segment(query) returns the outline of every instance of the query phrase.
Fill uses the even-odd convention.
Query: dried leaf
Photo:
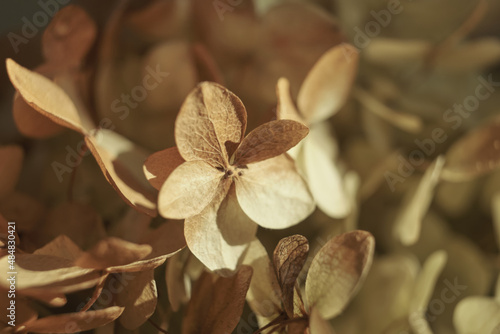
[[[274,251],[273,259],[276,276],[278,279],[282,293],[283,307],[291,320],[294,316],[294,291],[297,279],[306,261],[309,250],[309,244],[306,238],[300,235],[294,235],[289,237],[281,239]]]
[[[446,163],[442,172],[442,178],[448,181],[454,182],[458,182],[472,179],[480,175],[496,169],[500,166],[500,138],[497,137],[500,132],[500,118],[496,117],[489,122],[473,130],[453,144],[446,154]]]
[[[243,253],[247,248],[249,243],[254,237],[258,226],[244,214],[238,204],[235,198],[232,190],[227,190],[230,186],[230,182],[225,182],[210,204],[199,214],[185,220],[185,227],[184,232],[187,244],[192,253],[206,266],[213,271],[217,271],[221,275],[227,275],[232,273],[236,268]]]
[[[31,71],[21,66],[11,59],[6,59],[7,69],[10,80],[28,104],[43,115],[49,118],[56,123],[63,126],[84,134],[88,133],[95,127],[84,110],[78,109],[73,100],[68,95],[63,88],[40,74]]]
[[[233,165],[239,166],[243,166],[248,164],[255,163],[275,157],[284,153],[299,143],[302,139],[306,137],[309,131],[307,127],[301,123],[290,120],[278,120],[265,123],[249,133],[243,140],[234,154]]]
[[[74,263],[78,266],[84,268],[105,269],[109,267],[125,265],[142,259],[152,252],[152,247],[148,245],[139,245],[116,238],[112,237],[108,237],[98,243],[88,251],[82,254]]]
[[[394,230],[394,236],[405,245],[411,245],[417,242],[420,236],[420,233],[422,221],[428,210],[433,198],[434,190],[440,179],[442,169],[445,163],[444,157],[439,156],[428,168],[417,186],[412,192],[407,192],[408,195],[395,221]]]
[[[29,332],[40,333],[75,333],[92,329],[102,326],[117,319],[125,309],[123,307],[113,306],[102,310],[73,313],[50,316],[36,320],[26,325],[25,330]]]
[[[235,183],[238,201],[241,207],[248,217],[264,228],[278,229],[286,228],[298,223],[307,217],[314,209],[314,202],[309,192],[305,183],[296,170],[293,162],[286,155],[282,155],[261,162],[249,165],[247,170],[242,170],[243,175],[238,178]]]
[[[152,186],[158,190],[160,190],[162,185],[163,185],[171,173],[185,161],[180,155],[177,147],[173,147],[154,153],[147,158],[144,164],[143,170],[146,177]]]
[[[154,217],[156,214],[155,191],[147,181],[143,174],[143,163],[148,155],[144,150],[134,144],[124,137],[109,130],[103,129],[96,131],[92,135],[85,138],[87,145],[96,159],[103,173],[106,177],[108,181],[123,199],[128,204],[140,211]]]
[[[337,315],[342,312],[365,278],[370,268],[374,251],[374,238],[370,233],[363,231],[353,231],[334,237],[325,244],[316,255],[312,262],[306,279],[305,290],[306,299],[310,308],[315,307],[324,319],[329,319]]]
[[[0,146],[0,175],[2,176],[0,179],[0,200],[8,195],[13,192],[18,180],[21,170],[24,157],[24,153],[22,148],[17,145],[7,145],[3,146]]]
[[[216,169],[204,161],[189,161],[182,164],[172,172],[160,190],[158,201],[158,208],[160,213],[163,217],[175,219],[182,219],[191,217],[200,213],[212,202],[224,175],[224,173]]]
[[[115,296],[115,300],[118,306],[123,306],[124,310],[120,318],[120,322],[126,329],[133,330],[137,328],[145,322],[154,312],[157,305],[157,292],[154,277],[154,269],[136,273],[129,273],[131,276],[127,286],[123,289]]]
[[[300,111],[309,124],[319,122],[328,118],[338,112],[345,103],[349,94],[357,72],[358,57],[358,51],[354,46],[344,43],[332,48],[328,51],[318,60],[305,79],[300,89],[297,99],[297,104]]]
[[[74,5],[70,5],[63,8],[55,14],[50,23],[44,31],[42,41],[43,53],[48,62],[60,67],[66,66],[69,67],[76,67],[80,66],[95,40],[97,32],[97,26],[83,9]]]
[[[175,137],[177,146],[181,155],[186,161],[203,160],[209,163],[214,167],[223,167],[227,165],[228,157],[232,155],[237,144],[241,142],[245,132],[246,124],[246,111],[240,99],[228,90],[218,84],[207,82],[202,82],[187,97],[177,117],[175,125]]]

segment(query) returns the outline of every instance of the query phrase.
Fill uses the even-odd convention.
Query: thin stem
[[[168,331],[164,329],[163,329],[152,320],[150,319],[152,318],[148,318],[148,322],[152,324],[157,330],[163,333],[168,334]]]

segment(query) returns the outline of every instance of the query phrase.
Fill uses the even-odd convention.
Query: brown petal
[[[45,317],[27,324],[25,330],[29,332],[40,333],[73,333],[90,330],[102,326],[115,320],[121,315],[124,310],[123,307],[114,306],[100,310],[64,314]]]
[[[345,43],[343,43],[332,48],[328,51],[319,59],[311,70],[302,84],[297,99],[297,104],[300,111],[309,124],[314,122],[318,122],[328,118],[338,112],[345,103],[349,95],[353,83],[356,76],[358,61],[358,51],[355,47]]]
[[[70,238],[65,235],[60,235],[50,242],[41,248],[36,250],[33,254],[53,256],[62,258],[70,260],[76,260],[83,252],[78,245],[73,242]]]
[[[198,214],[211,203],[220,186],[224,173],[205,162],[199,161],[188,161],[182,164],[172,172],[160,189],[158,201],[158,210],[163,217],[174,219],[182,219],[191,217]]]
[[[148,155],[143,149],[135,145],[123,136],[106,129],[100,129],[85,138],[87,145],[96,159],[103,173],[108,181],[128,204],[140,211],[152,216],[156,216],[155,191],[147,181],[143,174],[142,167],[145,160]]]
[[[374,238],[370,233],[363,231],[354,231],[334,237],[325,244],[316,255],[312,262],[306,279],[305,290],[306,299],[310,308],[316,307],[320,315],[325,319],[330,319],[342,312],[355,292],[357,291],[367,274],[371,265],[374,251]]]
[[[58,66],[79,67],[95,40],[97,32],[97,26],[83,9],[74,5],[70,5],[63,8],[55,14],[50,23],[44,31],[42,41],[43,53],[48,62],[53,63]]]
[[[80,256],[74,263],[78,266],[84,268],[104,269],[110,267],[124,265],[137,261],[144,258],[152,251],[152,247],[148,245],[139,245],[116,238],[112,237],[109,237],[100,241],[91,249]]]
[[[243,213],[234,195],[230,181],[226,181],[214,198],[214,199],[199,215],[186,219],[184,232],[188,246],[192,253],[206,266],[213,271],[217,271],[221,275],[229,275],[235,270],[243,253],[247,248],[249,243],[254,237],[258,226]]]
[[[306,262],[309,250],[309,245],[307,239],[301,235],[295,235],[281,239],[274,251],[273,259],[276,276],[280,285],[282,293],[282,297],[284,308],[290,319],[294,317],[294,290],[297,278]]]
[[[12,83],[22,96],[27,103],[36,110],[56,123],[74,130],[81,133],[87,133],[94,127],[85,110],[79,109],[67,93],[58,85],[40,74],[29,70],[21,66],[11,59],[7,59],[6,63],[9,76]]]
[[[153,258],[158,256],[167,255],[171,256],[187,245],[184,236],[184,226],[182,222],[174,221],[167,221],[158,227],[150,231],[141,241],[142,243],[149,244],[153,250],[146,258]]]
[[[178,151],[177,147],[173,147],[154,153],[147,158],[144,164],[143,170],[146,177],[152,186],[158,190],[160,190],[161,186],[163,185],[170,174],[185,161],[181,156]]]
[[[274,229],[280,229],[289,227],[298,223],[307,217],[314,209],[314,202],[310,194],[304,181],[296,170],[293,162],[286,155],[283,155],[254,164],[249,165],[247,170],[242,169],[242,175],[235,181],[237,198],[240,205],[244,212],[254,221],[262,227]]]
[[[292,99],[290,91],[290,83],[288,79],[284,78],[279,78],[276,88],[276,93],[278,101],[276,114],[278,120],[287,119],[293,120],[297,122],[305,123],[305,121],[296,108],[295,104]]]
[[[202,276],[200,284],[196,285],[191,302],[188,306],[185,317],[183,321],[183,334],[194,333],[231,333],[236,327],[239,322],[243,309],[246,294],[250,284],[252,273],[252,268],[247,266],[242,266],[240,270],[233,276],[228,278],[220,277],[214,283],[210,282],[211,278],[209,274],[205,274],[205,278]]]
[[[240,99],[230,91],[215,83],[205,82],[199,84],[186,98],[177,117],[175,125],[175,137],[177,146],[181,155],[186,161],[203,160],[215,167],[223,167],[227,165],[228,157],[232,155],[237,144],[241,142],[245,132],[246,124],[246,111]]]
[[[3,146],[0,146],[0,176],[1,174],[0,183],[0,200],[11,193],[14,189],[16,185],[21,171],[24,155],[23,149],[19,146],[15,145],[7,145]]]
[[[258,162],[275,157],[284,153],[299,143],[308,134],[309,130],[306,126],[301,123],[291,120],[276,120],[264,124],[251,131],[243,140],[234,154],[233,165],[240,166]]]
[[[458,182],[472,179],[480,175],[496,169],[500,166],[500,117],[496,117],[489,122],[473,130],[453,144],[446,154],[446,163],[443,169],[442,178],[448,181]]]
[[[243,264],[251,266],[253,270],[252,280],[246,297],[250,307],[257,316],[268,318],[276,318],[281,312],[281,300],[282,300],[280,288],[276,276],[274,272],[266,250],[258,239],[254,239],[251,243],[247,251],[244,256]]]
[[[156,308],[158,295],[154,278],[154,269],[136,273],[129,273],[126,275],[130,275],[130,279],[125,289],[123,289],[117,294],[115,298],[117,305],[125,307],[120,319],[120,323],[126,328],[130,330],[134,330],[144,323],[154,312]]]

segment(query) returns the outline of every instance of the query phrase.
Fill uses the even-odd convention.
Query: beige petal
[[[72,261],[77,259],[84,252],[72,240],[65,235],[60,235],[50,242],[41,248],[36,250],[33,254],[53,256],[62,258],[67,259]]]
[[[309,137],[304,140],[301,154],[297,158],[297,164],[301,167],[305,175],[307,183],[316,203],[321,210],[329,216],[333,218],[343,218],[350,212],[351,208],[346,190],[344,184],[343,176],[336,161],[338,149],[336,143],[336,139],[331,135],[327,124],[320,123],[313,126]]]
[[[310,308],[316,307],[320,315],[325,319],[330,319],[342,312],[345,308],[364,280],[371,266],[374,250],[375,241],[373,237],[370,233],[363,231],[353,231],[335,237],[328,241],[315,256],[312,262],[306,279],[305,290],[306,299]]]
[[[0,146],[0,176],[1,174],[0,183],[0,200],[11,193],[14,189],[17,183],[21,170],[24,157],[24,153],[22,148],[17,145],[7,145],[3,146]]]
[[[307,127],[301,123],[290,120],[276,120],[264,124],[251,131],[243,140],[234,154],[231,164],[238,166],[243,166],[251,163],[255,163],[281,155],[299,143],[302,139],[306,137],[309,131]]]
[[[250,244],[247,251],[244,256],[243,264],[251,266],[253,270],[252,280],[246,298],[249,305],[253,312],[258,316],[268,318],[274,318],[280,314],[281,310],[281,291],[266,250],[258,239],[254,239]]]
[[[330,49],[318,60],[305,79],[300,89],[297,99],[297,104],[300,111],[309,124],[321,121],[326,119],[338,112],[345,103],[348,97],[357,72],[358,60],[358,51],[355,47],[345,43],[343,43]]]
[[[446,154],[446,163],[443,169],[442,178],[448,181],[458,182],[471,179],[495,169],[500,166],[500,138],[498,137],[500,132],[500,118],[496,117],[489,122],[473,130],[453,144]]]
[[[45,317],[27,324],[25,328],[26,331],[36,333],[75,333],[90,330],[104,325],[117,319],[125,309],[123,307],[113,306],[102,310],[63,314]]]
[[[142,167],[145,160],[148,155],[143,149],[137,146],[124,137],[109,130],[101,129],[91,135],[85,138],[87,145],[96,159],[103,173],[106,177],[108,181],[127,203],[138,210],[151,216],[156,216],[155,191],[147,181],[143,174]]]
[[[85,111],[78,108],[68,94],[58,85],[40,74],[31,71],[21,66],[11,59],[6,59],[7,69],[10,80],[28,104],[42,114],[48,117],[56,123],[82,133],[89,133],[94,127]]]
[[[335,333],[329,322],[327,321],[321,316],[319,310],[318,312],[316,308],[313,308],[310,315],[309,320],[309,328],[310,334],[333,334]]]
[[[453,321],[456,330],[458,334],[482,333],[487,334],[496,334],[500,328],[500,304],[491,298],[479,296],[468,297],[460,301],[456,307],[454,312]]]
[[[160,189],[158,201],[158,208],[160,213],[163,217],[175,219],[182,219],[191,217],[198,214],[208,206],[212,201],[220,186],[221,181],[225,174],[203,161],[187,161],[174,170]]]
[[[441,171],[445,162],[443,157],[439,156],[428,168],[416,188],[412,191],[408,192],[401,210],[396,218],[393,232],[396,238],[401,241],[403,245],[411,245],[416,243],[420,236],[422,221],[428,210],[434,196],[434,190],[440,179]]]
[[[396,39],[380,37],[372,40],[369,45],[364,51],[364,55],[369,62],[376,65],[392,68],[396,66],[407,66],[410,64],[417,64],[422,61],[432,48],[432,44],[430,42],[422,40]]]
[[[120,318],[120,322],[126,329],[133,330],[137,328],[145,322],[155,311],[157,303],[157,291],[154,276],[154,270],[148,270],[142,272],[126,274],[131,276],[125,289],[123,289],[116,295],[115,300],[118,306],[123,306],[124,310]]]
[[[307,217],[314,209],[314,202],[309,192],[305,183],[296,170],[293,162],[286,155],[282,155],[274,158],[250,165],[247,170],[242,170],[242,175],[235,181],[237,198],[240,205],[244,212],[254,221],[262,227],[274,229],[280,229],[289,227],[298,223]]]
[[[447,255],[445,251],[436,251],[428,257],[417,277],[410,304],[410,314],[408,320],[412,328],[418,333],[432,333],[430,326],[426,323],[428,327],[426,331],[423,330],[423,323],[428,321],[425,318],[425,313],[427,309],[438,278],[446,264],[447,259]]]
[[[145,175],[148,180],[152,186],[158,190],[160,190],[162,185],[163,185],[170,174],[185,161],[180,155],[177,147],[173,147],[154,153],[147,158],[144,164],[143,169]]]
[[[25,136],[35,138],[45,138],[54,136],[62,132],[65,128],[53,122],[50,118],[38,112],[29,105],[18,92],[15,92],[12,109],[13,117],[19,132]]]
[[[465,42],[457,46],[437,59],[434,65],[440,69],[456,72],[466,72],[481,71],[494,64],[500,62],[500,41],[496,38],[489,38],[487,37]]]
[[[83,9],[74,5],[70,5],[63,8],[55,14],[50,23],[44,31],[42,38],[42,46],[44,55],[48,62],[52,63],[60,67],[66,66],[71,67],[76,67],[80,66],[95,40],[97,32],[97,26]]]
[[[274,268],[282,293],[283,306],[290,319],[294,317],[294,291],[297,279],[307,259],[309,248],[309,244],[306,238],[301,235],[295,235],[281,239],[274,251],[273,258]]]
[[[89,274],[95,270],[83,268],[74,265],[72,260],[53,256],[33,254],[16,254],[16,259],[15,268],[17,273],[16,288],[17,291],[30,288],[44,286],[77,278]],[[0,273],[0,286],[8,289],[7,280],[8,276],[8,271],[5,270]],[[9,268],[8,262],[8,258],[5,257],[0,260],[0,268]]]
[[[279,78],[276,88],[276,93],[278,101],[277,106],[276,115],[278,120],[288,119],[303,123],[305,123],[305,121],[297,110],[290,93],[290,83],[288,79],[284,78]]]
[[[236,268],[242,255],[248,247],[248,245],[254,237],[257,229],[257,224],[250,220],[241,209],[235,197],[234,192],[229,181],[226,181],[219,191],[210,205],[205,208],[199,215],[186,219],[184,232],[187,244],[192,253],[207,267],[213,271],[217,271],[221,275],[227,275],[232,273]]]
[[[152,251],[152,247],[148,245],[140,245],[132,243],[113,237],[109,237],[102,240],[88,251],[83,253],[74,263],[78,266],[85,268],[104,269],[110,267],[124,265],[137,261],[146,257]]]
[[[243,138],[246,126],[246,111],[240,99],[228,90],[218,84],[207,82],[202,82],[186,98],[177,117],[175,125],[175,137],[177,146],[181,155],[186,161],[203,160],[215,167],[225,167],[229,158]]]

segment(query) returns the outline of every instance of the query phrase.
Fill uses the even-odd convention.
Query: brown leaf
[[[251,131],[243,140],[235,152],[232,164],[238,166],[243,166],[249,164],[258,162],[275,157],[284,153],[299,143],[308,134],[309,130],[306,126],[301,123],[291,120],[276,120],[264,124]]]
[[[186,161],[203,160],[215,167],[223,167],[227,166],[228,157],[232,155],[236,145],[241,142],[245,132],[246,124],[246,111],[240,99],[235,95],[225,88],[215,83],[204,82],[199,84],[186,98],[177,117],[175,125],[175,137],[177,146],[181,155]]]
[[[204,161],[197,161],[189,161],[182,164],[172,172],[160,190],[158,201],[158,207],[160,214],[164,217],[174,219],[182,219],[191,217],[199,213],[207,207],[212,201],[225,174]]]
[[[42,38],[43,53],[48,62],[60,67],[79,67],[95,40],[97,32],[96,25],[83,9],[74,5],[70,5],[63,8],[55,14],[50,23],[44,31]]]
[[[126,274],[131,276],[127,286],[116,295],[115,300],[118,306],[124,306],[124,311],[120,319],[120,323],[126,328],[130,330],[134,330],[144,323],[155,311],[157,303],[157,291],[154,276],[154,270],[149,270],[141,272]]]
[[[200,283],[195,286],[192,299],[186,311],[185,317],[183,321],[183,334],[194,333],[200,334],[219,333],[231,333],[236,327],[239,322],[243,309],[246,294],[250,284],[252,273],[252,268],[247,266],[242,266],[238,272],[233,276],[227,278],[221,277],[212,283],[209,274],[205,274],[205,278],[200,278]]]
[[[23,149],[17,145],[7,145],[3,146],[0,146],[0,176],[1,174],[0,183],[0,200],[12,193],[16,185],[21,171],[24,155]]]
[[[7,59],[6,63],[9,76],[12,83],[29,105],[42,114],[58,124],[84,134],[87,133],[95,127],[86,112],[86,110],[81,110],[75,105],[76,101],[73,101],[63,88],[42,75],[24,68],[11,59]]]
[[[88,251],[83,253],[74,263],[78,266],[83,268],[104,269],[109,267],[125,265],[142,259],[152,252],[152,247],[148,245],[139,245],[116,238],[112,237],[109,237],[97,243],[93,248]]]
[[[242,174],[235,182],[237,198],[241,207],[248,217],[261,226],[266,228],[277,229],[286,228],[296,224],[303,220],[314,210],[315,204],[304,181],[298,173],[292,161],[286,155],[281,155],[261,162],[249,165],[247,169],[242,169]]]
[[[446,154],[446,162],[442,172],[442,178],[448,181],[459,182],[472,179],[480,175],[496,169],[500,166],[500,117],[496,117],[489,122],[473,130],[453,144]]]
[[[27,324],[25,330],[29,332],[40,333],[73,333],[90,330],[104,325],[117,319],[125,309],[123,307],[113,306],[102,310],[63,314],[45,317]]]
[[[273,259],[275,271],[282,293],[283,306],[288,315],[291,320],[294,315],[294,290],[297,278],[306,262],[309,250],[309,245],[307,240],[304,236],[298,235],[294,235],[292,236],[281,239],[274,251]]]
[[[152,186],[158,190],[160,190],[162,185],[164,184],[170,174],[185,161],[181,156],[178,151],[177,147],[173,147],[154,153],[147,158],[144,164],[143,170],[146,177]]]
[[[107,180],[124,200],[128,204],[140,211],[154,217],[156,214],[155,191],[147,181],[143,173],[143,165],[148,153],[122,136],[109,130],[101,129],[88,136],[85,139],[87,145],[94,156]]]
[[[321,248],[312,261],[306,280],[305,289],[305,293],[309,308],[317,308],[320,316],[327,320],[337,315],[342,312],[363,281],[370,268],[374,251],[374,238],[369,232],[361,231],[353,231],[335,237],[331,239]]]
[[[358,51],[354,46],[344,43],[330,49],[318,60],[305,79],[300,89],[297,99],[297,104],[300,111],[309,124],[324,120],[338,112],[345,103],[349,95],[353,83],[356,76],[358,61]]]

